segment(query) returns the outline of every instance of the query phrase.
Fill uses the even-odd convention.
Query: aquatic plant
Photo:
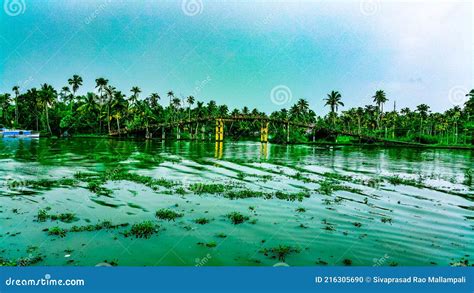
[[[206,224],[207,224],[211,221],[207,218],[203,217],[195,219],[194,218],[194,222],[197,224],[203,225]]]
[[[231,220],[231,222],[235,225],[240,224],[244,222],[249,220],[250,219],[248,216],[244,216],[244,215],[238,212],[233,212],[226,215],[226,217]]]
[[[222,233],[217,233],[215,236],[219,238],[225,238],[228,236],[226,234],[221,232]]]
[[[467,186],[472,186],[473,184],[473,174],[472,169],[469,168],[465,170],[464,175],[464,179],[463,184]]]
[[[348,259],[344,259],[343,262],[344,265],[347,266],[351,266],[352,264],[352,260]]]
[[[320,193],[324,195],[330,195],[333,193],[334,189],[334,182],[331,180],[326,180],[319,182],[319,184],[320,186],[318,190],[319,192]]]
[[[66,230],[61,228],[57,226],[56,226],[48,229],[48,234],[51,235],[62,237],[65,237],[66,235]]]
[[[155,224],[151,221],[143,221],[145,222],[138,223],[133,225],[128,233],[125,233],[125,236],[133,235],[137,238],[143,238],[147,239],[151,237],[154,234],[158,232],[158,225]]]
[[[392,219],[388,217],[382,217],[381,220],[382,223],[390,223],[390,224],[392,223]]]
[[[40,209],[37,214],[37,221],[40,222],[45,222],[49,217],[49,216],[46,210],[44,209]]]
[[[228,188],[229,190],[230,186],[222,184],[211,184],[195,183],[191,185],[190,186],[190,190],[198,194],[205,194],[203,193],[211,194],[224,193]]]
[[[74,213],[60,213],[62,214],[54,215],[49,215],[49,218],[54,221],[57,220],[62,221],[60,222],[70,223],[76,220],[75,215]]]
[[[296,212],[302,213],[306,212],[306,209],[302,207],[298,207],[296,210]]]
[[[183,216],[183,214],[182,213],[178,213],[172,210],[168,209],[160,209],[155,213],[157,218],[169,221],[175,221],[175,219]]]
[[[127,223],[113,225],[110,221],[103,221],[96,224],[93,224],[81,226],[74,226],[68,231],[71,232],[88,232],[97,231],[105,229],[109,230],[110,229],[116,229],[122,227],[126,227],[130,225]]]
[[[272,258],[278,258],[278,260],[284,262],[287,256],[293,253],[299,253],[300,251],[299,249],[286,245],[279,245],[278,247],[270,248],[271,249],[265,248],[259,251],[262,253],[266,256],[270,256]]]

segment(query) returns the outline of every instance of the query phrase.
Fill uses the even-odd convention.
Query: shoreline
[[[365,143],[354,143],[310,142],[282,143],[268,141],[270,144],[283,145],[303,145],[327,147],[341,147],[345,146],[358,147],[372,147],[395,148],[404,147],[402,148],[433,149],[441,149],[464,150],[474,150],[474,146],[466,145],[427,145],[408,142],[400,143],[395,142],[391,143],[386,142],[369,144]],[[104,139],[127,140],[143,140],[162,141],[162,138],[156,138],[148,139],[140,137],[117,137],[105,135],[76,135],[69,137],[51,137],[54,139],[67,139],[71,138],[74,139],[80,138],[85,139]],[[173,139],[167,139],[164,141],[176,141],[199,142],[214,142],[213,140],[209,140]],[[254,141],[250,139],[238,140],[237,141],[229,140],[229,142]],[[257,139],[253,142],[259,142]]]

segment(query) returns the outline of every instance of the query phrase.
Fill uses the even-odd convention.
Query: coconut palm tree
[[[12,89],[12,90],[15,95],[15,125],[18,126],[19,117],[19,112],[18,97],[20,92],[19,91],[19,86],[14,86]]]
[[[330,112],[333,119],[333,126],[335,126],[335,121],[339,106],[344,106],[344,104],[341,100],[342,96],[341,95],[338,91],[331,91],[331,93],[327,95],[327,98],[325,99],[326,103],[325,106],[330,106],[331,112]]]
[[[376,103],[378,109],[378,113],[377,122],[379,130],[381,126],[380,123],[381,117],[383,114],[383,110],[384,102],[385,104],[388,100],[384,91],[382,90],[377,90],[374,96],[372,97],[374,102]]]
[[[158,102],[161,98],[158,93],[151,93],[149,97],[150,105],[152,109],[154,109],[158,106]]]
[[[53,106],[57,99],[57,93],[55,89],[50,85],[46,84],[43,84],[40,91],[40,102],[44,108],[45,113],[46,125],[49,132],[52,136],[52,131],[50,126],[49,115],[49,108]]]
[[[76,74],[77,75],[73,75],[73,77],[68,79],[68,83],[72,88],[72,95],[73,95],[72,99],[76,99],[75,98],[76,93],[80,86],[82,86],[83,82],[83,80],[80,76]]]
[[[111,132],[111,128],[110,121],[111,121],[110,110],[111,104],[116,91],[116,88],[110,85],[107,85],[104,90],[106,99],[105,100],[107,115],[107,124],[109,134]]]
[[[169,98],[169,105],[171,108],[172,100],[174,97],[174,92],[170,90],[167,94],[167,95]]]
[[[424,104],[421,104],[417,106],[417,110],[420,116],[420,135],[424,134],[423,133],[423,124],[424,120],[426,120],[430,107],[428,105]]]
[[[194,103],[195,102],[195,98],[193,96],[189,96],[187,99],[188,107],[188,119],[191,120],[191,107]]]
[[[129,101],[130,101],[130,104],[135,105],[137,102],[139,98],[139,94],[141,93],[141,89],[139,87],[135,86],[131,88],[132,95]]]

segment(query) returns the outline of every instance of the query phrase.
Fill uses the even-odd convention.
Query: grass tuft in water
[[[151,221],[146,221],[132,225],[131,230],[123,234],[127,237],[132,235],[136,237],[137,238],[143,238],[147,239],[158,232],[158,228],[159,226],[155,224]]]
[[[156,212],[156,217],[163,220],[171,221],[175,221],[175,219],[182,217],[183,217],[183,215],[182,213],[178,213],[172,210],[168,209],[161,209]]]
[[[207,218],[203,217],[195,219],[194,218],[194,222],[197,224],[204,225],[209,223],[211,221]]]
[[[233,212],[229,214],[228,213],[227,218],[231,220],[231,221],[234,225],[241,224],[250,219],[248,216],[244,216],[244,215],[238,212]]]
[[[57,236],[61,237],[61,238],[66,236],[66,230],[61,228],[57,226],[49,228],[48,233],[50,235]]]
[[[299,253],[300,251],[299,249],[286,245],[279,245],[278,247],[270,248],[271,249],[265,248],[260,251],[260,252],[264,254],[265,256],[269,256],[272,258],[278,258],[279,261],[283,261],[284,262],[287,256],[293,253]]]

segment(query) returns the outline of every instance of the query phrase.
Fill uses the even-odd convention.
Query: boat
[[[0,137],[7,138],[39,138],[40,135],[39,132],[35,132],[30,130],[14,130],[3,128],[0,124]]]

